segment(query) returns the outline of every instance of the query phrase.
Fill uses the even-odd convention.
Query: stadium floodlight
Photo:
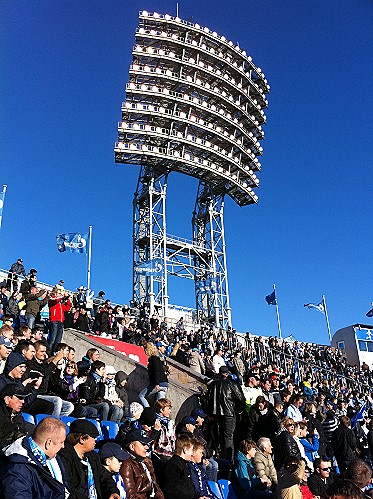
[[[153,312],[158,306],[167,309],[167,266],[173,258],[165,230],[165,201],[167,177],[170,172],[177,172],[197,178],[200,182],[193,219],[193,245],[206,248],[206,255],[195,250],[188,264],[184,264],[185,273],[196,281],[197,309],[209,309],[207,315],[223,326],[230,324],[230,313],[226,266],[223,215],[224,196],[228,195],[240,206],[257,203],[258,198],[255,192],[259,182],[253,172],[261,169],[257,157],[264,151],[258,142],[264,138],[262,126],[266,121],[264,110],[268,104],[265,96],[269,91],[269,85],[261,68],[255,66],[250,56],[236,44],[206,27],[182,20],[178,17],[143,11],[139,13],[139,25],[136,31],[125,101],[122,106],[122,119],[118,127],[118,141],[115,147],[115,162],[141,165],[138,187],[135,197],[134,232],[134,268],[139,269],[139,264],[159,259],[164,263],[161,275],[134,274],[135,301],[141,302],[148,301]],[[201,291],[201,283],[214,282],[214,290]],[[207,208],[212,216],[208,219],[203,216]],[[178,255],[188,250],[179,247]],[[194,270],[188,274],[187,265]]]

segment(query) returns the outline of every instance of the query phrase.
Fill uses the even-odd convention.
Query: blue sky
[[[323,314],[303,308],[303,303],[318,303],[325,293],[332,331],[347,325],[372,321],[364,316],[373,298],[372,287],[372,106],[373,5],[370,1],[291,0],[213,1],[180,0],[179,16],[209,27],[242,46],[264,72],[271,86],[263,152],[258,205],[240,208],[227,198],[225,217],[230,292],[234,326],[237,330],[273,336],[277,331],[275,308],[266,304],[264,298],[276,283],[283,334],[292,334],[302,340],[328,342]],[[131,297],[132,271],[132,201],[138,174],[137,166],[115,165],[113,149],[130,61],[139,10],[176,14],[176,3],[167,0],[151,1],[2,0],[0,8],[0,61],[1,81],[0,104],[0,185],[8,184],[0,236],[0,267],[8,269],[18,256],[23,256],[26,268],[37,267],[40,279],[52,283],[64,278],[67,287],[75,288],[86,281],[86,257],[56,251],[55,234],[84,230],[93,225],[92,287],[96,292],[102,288],[113,301],[128,302]],[[168,180],[168,233],[191,238],[191,214],[198,181],[173,173]],[[194,306],[192,281],[171,280],[171,303]]]

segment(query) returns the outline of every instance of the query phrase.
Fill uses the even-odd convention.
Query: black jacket
[[[160,357],[156,355],[151,355],[148,360],[148,373],[149,377],[150,385],[157,385],[162,382],[168,382],[168,378],[165,370],[166,366],[165,362],[162,361]]]
[[[25,422],[21,413],[12,414],[12,410],[7,407],[3,402],[0,402],[0,449],[2,449],[6,446],[10,444],[19,438],[26,435],[27,433]]]
[[[187,462],[179,456],[175,455],[167,462],[165,469],[165,484],[163,491],[166,499],[194,499],[198,497],[195,490],[191,476],[190,470]]]
[[[211,415],[230,416],[231,417],[235,416],[237,412],[242,412],[245,408],[245,397],[239,385],[229,378],[219,378],[210,384],[207,396],[207,401],[208,413]]]
[[[105,393],[105,385],[101,381],[97,383],[94,378],[93,374],[89,374],[87,377],[86,382],[79,386],[79,394],[80,398],[85,400],[86,405],[99,403],[103,401]]]
[[[331,472],[329,477],[324,482],[316,473],[312,473],[307,480],[307,484],[311,492],[314,496],[318,496],[322,499],[326,499],[328,496],[325,491],[334,483],[335,479],[335,474]]]
[[[86,472],[87,467],[83,465],[73,446],[66,441],[64,448],[59,451],[59,455],[65,468],[67,482],[70,493],[69,499],[86,499],[88,496],[88,482]],[[100,459],[98,454],[93,451],[85,455],[91,466],[96,488],[98,499],[108,499],[114,493],[120,494],[111,475],[101,464]]]
[[[342,464],[341,472],[343,472],[347,463],[357,458],[357,456],[355,451],[357,447],[357,443],[356,438],[353,431],[349,428],[342,424],[332,433],[331,444],[340,469]]]
[[[34,358],[27,362],[27,369],[24,378],[27,379],[31,371],[35,372],[39,372],[43,378],[42,382],[37,392],[37,393],[41,395],[50,394],[48,389],[50,378],[53,372],[57,369],[56,365],[52,362],[46,363],[48,362],[40,362]]]
[[[274,463],[277,470],[279,470],[283,464],[286,457],[291,456],[297,457],[299,460],[301,457],[300,450],[294,438],[287,429],[283,429],[278,435],[274,443]]]

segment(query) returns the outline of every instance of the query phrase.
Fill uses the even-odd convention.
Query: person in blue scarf
[[[211,490],[209,486],[205,471],[202,464],[205,449],[203,443],[199,440],[194,438],[192,439],[193,449],[193,453],[192,460],[187,463],[189,467],[191,476],[197,497],[205,497],[209,499],[217,499],[217,497]]]
[[[119,472],[122,462],[126,460],[130,457],[130,454],[124,451],[118,444],[112,443],[104,444],[100,450],[100,454],[101,462],[104,467],[111,475],[117,486],[120,493],[120,499],[126,499],[127,497],[126,488],[121,475]]]

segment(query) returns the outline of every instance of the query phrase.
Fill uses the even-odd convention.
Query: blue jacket
[[[4,499],[33,499],[37,498],[50,499],[65,499],[65,490],[66,486],[65,470],[59,457],[56,458],[61,470],[64,484],[61,483],[52,476],[47,467],[44,467],[36,460],[31,451],[26,438],[17,440],[6,449],[7,462],[1,469],[0,481],[2,486]]]
[[[246,457],[241,451],[236,453],[235,458],[236,465],[235,469],[235,473],[239,484],[243,491],[247,492],[257,487],[261,483],[260,478],[257,477],[255,468],[251,460]]]
[[[316,456],[317,458],[316,454],[319,449],[319,437],[313,433],[312,438],[312,443],[310,443],[306,438],[299,439],[305,450],[305,454],[312,463]]]

